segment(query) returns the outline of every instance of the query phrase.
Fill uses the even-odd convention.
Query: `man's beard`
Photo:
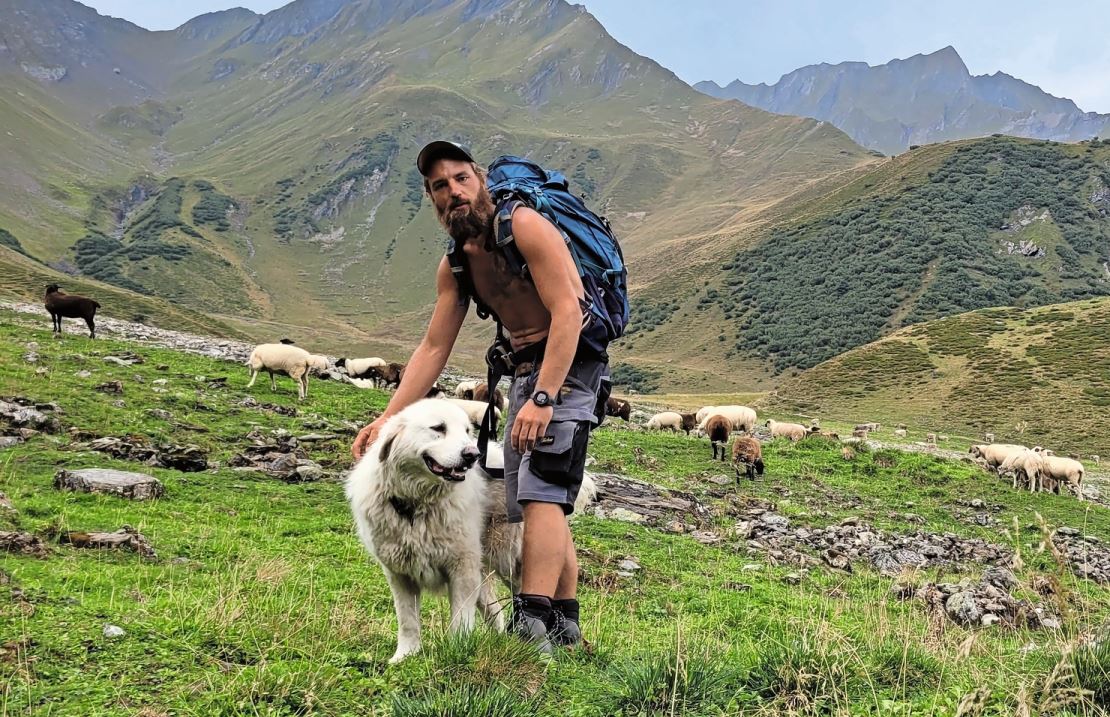
[[[464,209],[459,211],[452,211],[458,204],[452,204],[445,210],[439,214],[439,219],[453,239],[461,243],[473,238],[483,237],[490,233],[492,226],[492,220],[495,210],[487,188],[483,187],[477,197],[469,206],[463,205]]]

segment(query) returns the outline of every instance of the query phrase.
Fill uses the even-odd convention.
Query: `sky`
[[[953,45],[974,75],[991,74],[999,70],[1036,85],[1052,94],[1074,100],[1082,110],[1110,113],[1110,17],[1106,0],[909,0],[680,0],[576,0],[600,20],[612,36],[635,51],[655,60],[689,83],[711,79],[722,85],[738,78],[748,83],[773,82],[798,67],[822,62],[863,61],[873,65]],[[263,13],[285,4],[288,0],[82,0],[103,14],[124,18],[149,29],[170,29],[197,15],[238,5]]]

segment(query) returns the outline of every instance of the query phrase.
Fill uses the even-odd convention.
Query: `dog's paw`
[[[419,651],[420,647],[419,643],[414,645],[399,645],[395,653],[388,661],[389,664],[397,664],[404,660],[407,657]]]

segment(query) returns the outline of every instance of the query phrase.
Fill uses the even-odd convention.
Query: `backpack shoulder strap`
[[[473,298],[476,308],[476,314],[483,320],[490,317],[493,312],[480,299],[475,292],[470,274],[467,260],[461,246],[457,246],[453,237],[449,242],[446,255],[453,275],[458,286],[460,295],[459,306],[466,306]]]
[[[510,195],[498,203],[495,216],[495,232],[496,246],[501,252],[508,265],[510,272],[515,276],[523,278],[530,278],[528,267],[519,249],[515,243],[512,227],[512,215],[518,207],[530,205],[514,195]]]

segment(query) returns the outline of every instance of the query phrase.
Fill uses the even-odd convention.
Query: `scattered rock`
[[[169,411],[162,409],[149,409],[145,412],[151,416],[162,420],[171,421],[173,418],[173,414]]]
[[[0,532],[0,549],[6,552],[17,553],[42,558],[47,557],[48,553],[47,547],[41,538],[33,534],[25,532]]]
[[[663,526],[680,517],[707,523],[712,513],[693,494],[681,491],[664,489],[648,483],[613,474],[593,474],[598,487],[597,507],[594,512],[600,516],[637,523],[647,523],[654,526]]]
[[[974,594],[969,591],[962,591],[949,596],[945,602],[945,608],[949,617],[959,624],[966,626],[971,626],[980,623],[983,613],[982,609],[976,601]]]
[[[18,436],[0,436],[0,449],[8,448],[23,442],[22,438]]]
[[[88,378],[92,376],[91,372],[87,370],[82,370],[75,372],[75,376],[79,378]]]
[[[229,466],[242,470],[255,470],[290,482],[306,482],[319,480],[327,476],[322,466],[308,458],[296,438],[287,435],[275,442],[264,439],[256,428],[248,435],[255,443],[233,457],[229,462]]]
[[[692,537],[701,544],[708,545],[716,544],[721,542],[721,537],[714,532],[696,530],[690,533]]]
[[[634,560],[629,558],[626,558],[618,563],[618,569],[625,571],[637,571],[641,569],[640,564]]]
[[[23,355],[23,359],[28,363],[37,363],[39,359],[39,354],[33,351],[29,351]]]
[[[249,408],[254,408],[267,411],[286,416],[297,416],[297,409],[293,407],[288,407],[270,403],[262,403],[250,396],[242,398],[238,405]]]
[[[595,513],[600,515],[597,517],[605,517],[623,522],[642,523],[646,520],[645,516],[622,507],[618,507],[607,510],[599,506],[595,509]]]
[[[122,382],[118,380],[114,380],[99,384],[94,387],[95,390],[107,393],[112,393],[119,394],[123,392],[123,387]]]
[[[319,442],[338,439],[338,436],[334,434],[321,434],[313,433],[300,436],[297,437],[297,440],[302,443]]]
[[[37,408],[34,401],[19,397],[4,397],[0,402],[0,431],[7,429],[21,429],[25,428],[52,433],[59,432],[61,425],[57,418],[46,414],[56,411]],[[55,404],[38,404],[53,406]]]
[[[5,510],[15,511],[14,506],[8,497],[2,492],[0,492],[0,508],[7,509]]]
[[[793,572],[787,574],[783,576],[783,582],[789,585],[799,585],[804,577],[799,573]]]
[[[110,494],[133,500],[143,500],[161,497],[164,493],[164,488],[160,481],[154,477],[146,474],[134,472],[94,468],[67,471],[59,470],[54,477],[54,488],[61,490]]]
[[[100,532],[68,531],[60,536],[60,542],[64,544],[70,544],[78,548],[109,549],[125,549],[133,551],[146,558],[153,558],[157,555],[148,540],[139,532],[128,526],[124,526],[112,533]]]
[[[113,639],[122,637],[126,635],[125,630],[118,626],[110,624],[105,624],[103,628],[103,633],[106,638]]]
[[[103,453],[119,459],[142,463],[150,466],[168,468],[186,472],[198,472],[208,469],[207,454],[199,447],[195,445],[161,444],[153,446],[140,437],[100,437],[88,443],[75,444],[73,448],[91,450]]]

